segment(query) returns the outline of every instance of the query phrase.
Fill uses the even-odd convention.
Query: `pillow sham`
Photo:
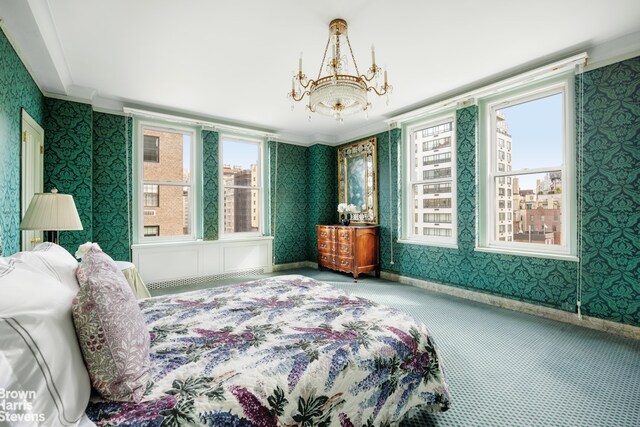
[[[73,319],[80,344],[93,386],[106,400],[139,402],[143,397],[149,377],[150,362],[149,355],[150,336],[134,295],[124,276],[111,257],[94,245],[84,256],[77,270],[77,277],[80,284],[80,290],[73,302]]]
[[[0,373],[0,387],[4,392],[0,412],[11,426],[15,422],[20,425],[56,425],[75,426],[90,423],[84,414],[91,392],[90,381],[77,340],[71,316],[71,302],[74,296],[73,292],[49,275],[19,259],[5,258],[0,263]]]
[[[68,288],[75,294],[79,289],[79,285],[76,276],[76,270],[78,266],[77,260],[64,248],[56,244],[49,242],[45,242],[38,245],[31,251],[20,252],[13,255],[9,258],[19,259],[28,264],[59,281]]]

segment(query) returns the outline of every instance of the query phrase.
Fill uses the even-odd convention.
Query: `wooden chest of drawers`
[[[376,277],[380,275],[379,252],[379,226],[351,226],[329,225],[317,225],[318,249],[318,265],[320,270],[327,268],[353,274],[355,281],[361,272],[375,271]]]

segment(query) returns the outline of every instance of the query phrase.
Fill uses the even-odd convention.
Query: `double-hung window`
[[[402,238],[409,241],[440,246],[455,246],[457,241],[456,210],[456,155],[455,118],[452,114],[424,121],[407,127],[408,142],[406,152],[407,157],[405,179],[408,184],[404,202],[405,221]]]
[[[143,242],[158,240],[182,240],[195,239],[194,224],[194,155],[195,133],[193,129],[176,127],[152,123],[138,122],[138,156],[139,162],[138,177],[138,241]]]
[[[222,134],[220,146],[221,183],[220,190],[220,229],[222,238],[229,238],[261,235],[264,227],[263,157],[264,141]]]
[[[518,254],[572,258],[575,254],[575,183],[574,160],[575,156],[572,78],[565,77],[553,81],[515,90],[486,99],[480,102],[481,126],[479,160],[481,205],[479,210],[480,226],[479,249]]]

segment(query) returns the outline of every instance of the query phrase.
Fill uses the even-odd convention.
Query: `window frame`
[[[577,203],[576,172],[575,104],[574,77],[572,73],[566,73],[561,76],[510,90],[479,100],[479,138],[478,163],[479,181],[477,214],[479,219],[479,226],[476,250],[481,251],[577,261],[577,225],[576,210]],[[495,205],[496,195],[495,179],[503,176],[508,177],[527,174],[546,173],[560,170],[562,175],[563,190],[561,194],[563,219],[561,227],[562,245],[549,245],[499,241],[495,234],[497,209]],[[508,106],[517,105],[556,94],[563,94],[564,145],[562,149],[562,164],[535,168],[529,168],[514,170],[510,167],[502,173],[497,170],[497,134],[495,122],[495,112]]]
[[[198,214],[196,210],[198,205],[199,189],[197,183],[200,178],[200,168],[196,164],[200,142],[200,132],[194,127],[181,125],[170,122],[142,119],[135,118],[134,148],[135,152],[136,174],[134,181],[135,200],[132,214],[135,218],[134,243],[144,244],[149,243],[196,241],[199,231]],[[144,129],[154,130],[161,132],[170,132],[187,134],[191,136],[189,159],[189,181],[178,184],[174,181],[144,180]],[[144,185],[158,185],[158,201],[160,201],[160,187],[167,186],[189,187],[189,211],[188,220],[190,233],[185,235],[165,236],[144,236],[144,213],[145,209],[144,190]],[[157,153],[159,159],[161,153]]]
[[[399,242],[438,247],[458,248],[457,199],[457,133],[456,112],[453,108],[407,123],[403,127],[403,157],[404,172],[402,176],[404,190],[402,205],[401,238]],[[414,207],[418,202],[418,198],[414,197],[414,185],[451,184],[450,190],[451,198],[451,221],[446,223],[451,230],[451,236],[424,235],[424,224],[419,224],[414,221]],[[441,153],[432,153],[424,154],[423,147],[428,141],[416,141],[415,133],[428,128],[442,125],[451,122],[451,131],[450,144],[444,147],[450,150],[450,158],[447,166],[440,166],[436,169],[450,168],[450,177],[435,180],[422,179],[424,173],[419,177],[414,177],[416,169],[416,156],[418,163],[422,164],[422,157]],[[424,188],[416,194],[424,195]]]
[[[265,138],[259,138],[233,133],[219,133],[218,153],[219,159],[219,175],[218,179],[219,185],[219,212],[218,219],[220,240],[234,240],[265,236],[266,222],[266,185],[268,177],[265,165],[266,151],[267,144]],[[224,179],[224,142],[226,138],[238,142],[257,145],[258,149],[257,170],[257,187],[245,186],[225,186]],[[226,187],[245,188],[258,191],[258,203],[259,227],[257,231],[241,232],[225,232],[225,204],[224,191]],[[252,211],[255,207],[252,202],[249,206],[249,214],[253,215]]]

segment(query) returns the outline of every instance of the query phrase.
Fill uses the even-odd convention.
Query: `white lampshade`
[[[67,194],[59,194],[55,189],[50,193],[38,193],[34,194],[20,226],[21,230],[82,230],[83,227],[80,219],[72,196]]]

